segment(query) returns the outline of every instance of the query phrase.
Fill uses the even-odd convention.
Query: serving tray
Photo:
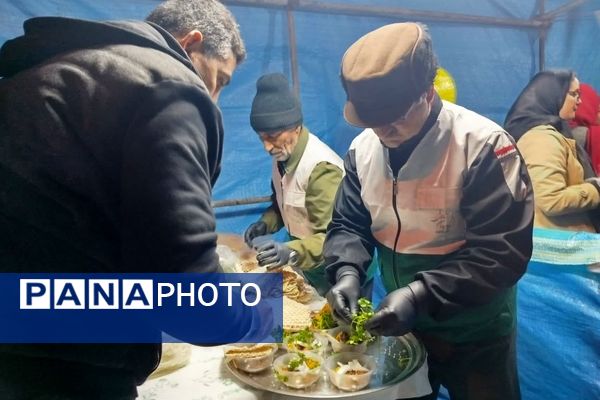
[[[367,388],[353,392],[348,392],[340,390],[331,383],[324,368],[321,372],[321,379],[311,386],[303,389],[291,389],[276,379],[272,367],[258,373],[248,373],[237,369],[230,362],[226,364],[227,369],[240,381],[255,388],[292,397],[331,398],[341,398],[352,397],[369,394],[383,390],[404,380],[410,376],[422,366],[426,358],[426,352],[421,342],[412,333],[399,337],[380,337],[374,342],[370,344],[366,353],[374,357],[376,362],[376,369]],[[274,357],[286,353],[281,348]],[[324,358],[328,357],[332,353],[330,348]]]

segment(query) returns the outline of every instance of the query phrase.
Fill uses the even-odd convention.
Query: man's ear
[[[182,48],[189,54],[192,50],[197,50],[202,42],[203,40],[203,34],[197,30],[193,30],[182,36],[177,39]]]

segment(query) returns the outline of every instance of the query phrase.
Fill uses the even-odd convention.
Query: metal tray
[[[321,379],[311,386],[303,389],[293,389],[286,386],[275,378],[272,367],[258,373],[247,373],[236,368],[230,363],[226,363],[227,369],[238,379],[244,383],[255,388],[292,397],[331,398],[338,398],[353,397],[372,393],[380,391],[404,380],[410,376],[422,366],[426,358],[426,352],[421,342],[412,333],[399,337],[380,337],[368,347],[367,353],[375,358],[376,368],[369,384],[365,389],[353,392],[342,391],[329,382],[327,372],[323,368]],[[284,350],[279,350],[276,356],[284,353]],[[325,355],[324,359],[331,353]]]

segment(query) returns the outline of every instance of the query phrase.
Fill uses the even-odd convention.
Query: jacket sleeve
[[[373,257],[374,247],[374,239],[371,232],[371,217],[361,198],[361,186],[357,175],[354,149],[350,150],[346,156],[344,163],[345,174],[335,198],[332,220],[328,228],[324,245],[324,257],[327,275],[330,282],[335,283],[338,270],[352,268],[358,271],[363,282],[366,276],[366,271]]]
[[[271,197],[271,205],[265,211],[261,216],[260,221],[264,221],[267,226],[268,233],[273,233],[279,231],[284,225],[283,219],[280,213],[276,197],[274,188],[273,187],[273,183],[271,180],[271,188],[272,192]]]
[[[422,280],[428,292],[427,301],[430,314],[437,319],[445,319],[467,308],[486,304],[515,284],[524,273],[532,251],[533,203],[533,194],[524,162],[511,141],[504,137],[503,143],[486,144],[467,170],[463,186],[463,197],[461,201],[460,208],[466,224],[465,243],[462,247],[434,269],[418,273],[415,278]]]
[[[518,141],[518,146],[524,157],[532,181],[536,204],[540,211],[549,216],[556,216],[580,212],[596,208],[600,203],[600,194],[593,184],[584,182],[569,185],[568,178],[568,167],[569,151],[566,143],[560,144],[561,139],[554,136],[551,130],[540,130],[527,133]],[[571,153],[571,158],[576,156]],[[571,162],[577,162],[574,158]]]
[[[327,227],[330,222],[336,193],[343,175],[342,170],[338,167],[330,163],[322,162],[315,166],[310,175],[307,186],[305,200],[305,205],[309,220],[314,230],[313,234],[302,239],[294,240],[287,243],[289,247],[297,251],[299,255],[299,267],[302,269],[311,269],[320,265],[323,260],[323,244]]]
[[[123,141],[120,190],[121,194],[120,214],[121,218],[122,254],[126,269],[147,272],[217,272],[219,268],[216,246],[215,219],[211,205],[212,184],[218,172],[222,142],[222,128],[220,112],[201,88],[179,82],[163,81],[147,91],[133,114],[133,120]]]

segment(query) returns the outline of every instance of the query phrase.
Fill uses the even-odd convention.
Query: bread
[[[291,299],[284,295],[283,300],[283,329],[289,331],[299,331],[310,326],[311,324],[310,311],[309,307]]]
[[[301,303],[308,303],[312,298],[313,293],[309,286],[301,275],[297,273],[291,267],[287,266],[281,270],[283,277],[283,292],[285,296]]]

